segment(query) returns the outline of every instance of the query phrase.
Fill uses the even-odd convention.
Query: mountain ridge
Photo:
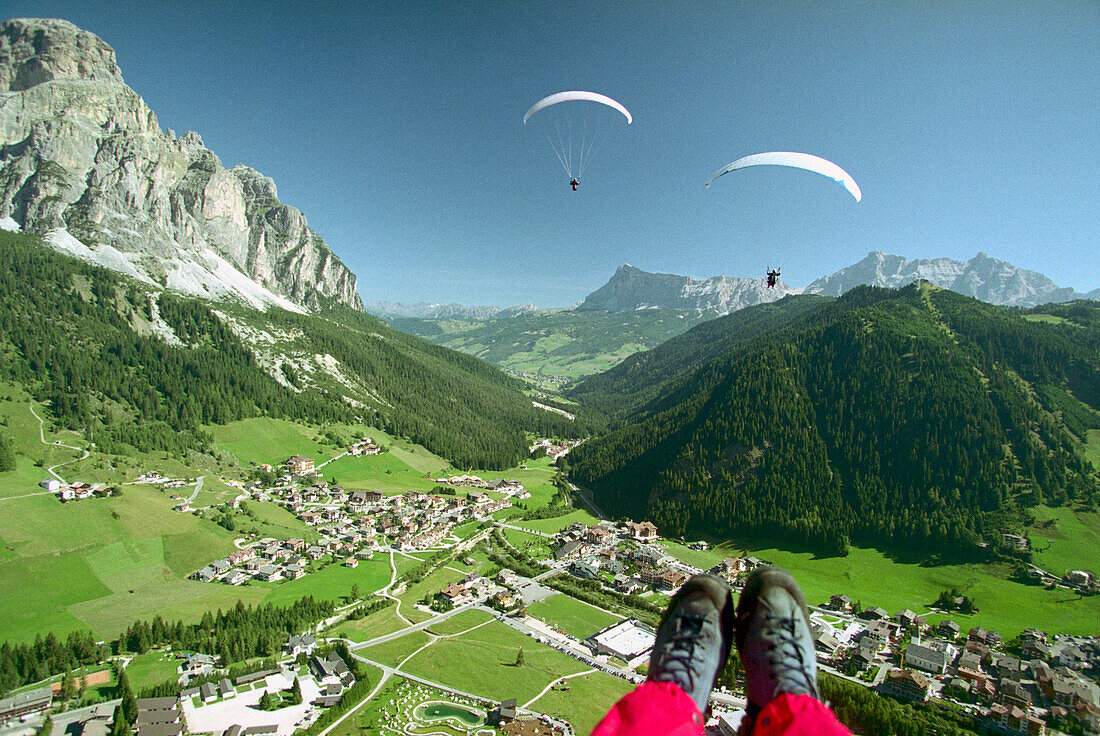
[[[179,137],[170,129],[161,131],[155,114],[124,81],[109,44],[63,19],[13,19],[0,24],[0,218],[9,228],[46,236],[53,247],[166,288],[209,299],[236,299],[253,307],[316,308],[334,302],[362,309],[355,276],[308,225],[302,212],[280,202],[273,180],[242,164],[227,169],[193,131]]]

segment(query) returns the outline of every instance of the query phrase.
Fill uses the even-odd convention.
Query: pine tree
[[[524,665],[524,651],[522,647],[518,648],[515,664],[516,667]]]
[[[138,714],[138,709],[135,696],[127,676],[123,664],[118,664],[118,684],[116,690],[117,696],[121,698],[121,703],[118,710],[127,724],[136,722]]]
[[[73,698],[75,694],[75,687],[72,674],[69,670],[66,670],[63,675],[59,697],[63,703]]]
[[[130,736],[131,730],[123,712],[123,708],[120,705],[116,710],[114,719],[112,725],[110,736]]]
[[[350,596],[352,601],[357,601],[360,597],[360,591],[359,586],[357,583],[352,585]]]
[[[297,705],[303,703],[303,697],[300,683],[300,679],[296,677],[292,689],[292,704]]]

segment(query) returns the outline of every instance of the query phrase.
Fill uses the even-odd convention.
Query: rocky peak
[[[723,314],[760,303],[778,300],[793,291],[781,282],[777,288],[769,289],[763,278],[738,278],[718,276],[703,280],[672,274],[650,273],[625,263],[618,268],[607,284],[587,296],[583,303],[576,308],[580,311],[601,310],[616,312],[652,308],[695,310]]]
[[[161,131],[154,114],[123,80],[112,49],[96,36],[62,20],[19,19],[0,23],[0,133],[0,218],[26,231],[43,234],[54,247],[154,284],[215,300],[237,300],[263,309],[270,304],[290,309],[310,308],[336,302],[362,309],[354,275],[339,260],[296,208],[280,203],[274,181],[245,165],[228,170],[194,131],[177,138],[172,131]]]
[[[1057,286],[1051,279],[1040,273],[1018,268],[1010,263],[989,256],[983,251],[966,261],[959,261],[947,258],[909,260],[901,256],[872,251],[864,259],[831,275],[817,279],[806,288],[806,292],[835,296],[861,285],[899,288],[919,279],[924,279],[937,286],[980,299],[993,304],[1028,307],[1044,303],[1068,301],[1082,296],[1070,289]]]
[[[114,50],[95,35],[79,28],[68,21],[57,19],[13,19],[0,26],[0,91],[18,92],[55,79],[95,80],[122,83],[121,73],[116,63]]]

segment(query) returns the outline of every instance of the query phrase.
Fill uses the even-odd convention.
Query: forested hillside
[[[347,398],[331,387],[303,380],[291,366],[281,366],[288,379],[281,383],[260,365],[253,350],[205,303],[164,292],[153,294],[113,272],[52,252],[31,236],[0,232],[0,378],[22,383],[51,408],[61,426],[82,431],[103,452],[123,452],[127,446],[176,454],[208,449],[210,438],[201,426],[261,415],[316,422],[361,420],[417,442],[463,466],[500,467],[514,464],[527,454],[525,431],[567,435],[577,430],[573,422],[532,407],[519,382],[478,361],[394,331],[382,321],[347,308],[321,317],[272,310],[264,313],[235,310],[237,317],[271,329],[293,330],[298,350],[330,359],[347,382],[363,387],[366,401]]]
[[[1072,499],[1092,504],[1100,499],[1096,475],[1083,458],[1080,444],[1089,428],[1099,427],[1100,329],[1086,320],[1056,319],[1037,321],[923,283],[896,291],[861,287],[782,329],[772,331],[712,359],[661,387],[658,396],[636,411],[636,420],[575,450],[571,458],[575,478],[595,489],[597,500],[610,513],[651,518],[672,535],[691,529],[723,534],[756,533],[803,542],[823,550],[842,553],[850,541],[930,549],[965,549],[1014,523],[1019,507],[1044,501],[1055,504]]]
[[[390,323],[399,330],[423,337],[435,343],[479,357],[488,362],[551,386],[556,386],[611,368],[636,352],[654,347],[713,317],[713,313],[664,309],[648,309],[622,312],[561,310],[513,313],[509,310],[486,320],[391,318]]]
[[[648,351],[636,353],[614,368],[586,379],[567,393],[570,397],[596,409],[601,409],[619,418],[623,418],[656,396],[664,384],[701,365],[752,340],[766,335],[823,308],[833,300],[829,297],[792,295],[780,300],[744,308],[718,318],[704,322]]]

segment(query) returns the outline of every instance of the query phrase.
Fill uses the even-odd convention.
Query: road
[[[46,471],[61,483],[67,483],[60,475],[55,472],[56,468],[86,459],[90,454],[87,449],[63,444],[59,441],[52,442],[47,442],[44,437],[44,421],[34,410],[33,404],[29,404],[29,408],[32,415],[39,421],[40,436],[40,440],[43,445],[54,447],[62,447],[73,450],[82,452],[81,457],[68,461],[56,464],[46,469]]]

